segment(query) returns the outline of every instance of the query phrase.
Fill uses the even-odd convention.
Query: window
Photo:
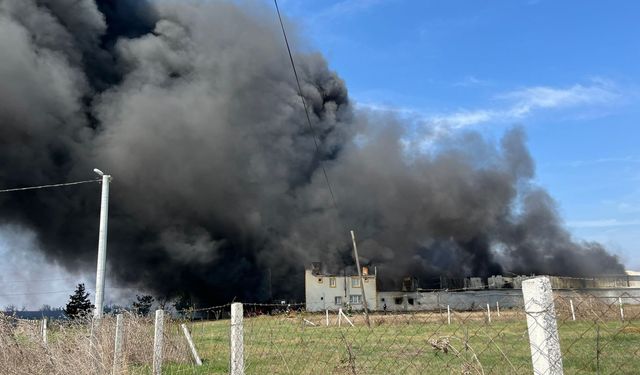
[[[355,304],[360,304],[362,303],[362,299],[361,295],[350,295],[350,304],[354,305]]]
[[[414,305],[414,298],[408,298],[408,302],[410,305]]]
[[[342,297],[340,296],[335,296],[334,303],[335,301],[335,305],[342,305]]]
[[[330,287],[335,288],[336,286],[336,278],[334,277],[330,277],[329,282],[330,280]]]
[[[403,302],[403,298],[401,297],[396,297],[395,296],[394,301],[396,305],[401,305]]]
[[[356,288],[361,288],[360,279],[356,277],[352,277],[351,282],[351,287]]]

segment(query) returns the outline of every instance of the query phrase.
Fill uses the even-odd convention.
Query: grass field
[[[246,374],[439,374],[443,373],[466,374],[532,374],[532,366],[525,319],[522,315],[505,312],[488,325],[481,313],[458,314],[450,326],[438,314],[372,316],[372,329],[367,328],[360,317],[354,328],[347,325],[336,327],[334,315],[330,326],[324,326],[324,315],[265,316],[245,318],[244,325]],[[604,374],[640,374],[640,320],[621,322],[613,319],[609,321],[561,321],[559,327],[565,374],[599,373]],[[165,373],[189,373],[210,374],[227,373],[229,358],[229,320],[189,323],[197,347],[205,363],[198,368],[182,364],[166,364]],[[303,318],[317,325],[303,323]]]
[[[484,312],[455,312],[449,325],[443,312],[377,315],[371,316],[371,328],[367,327],[362,315],[352,316],[353,328],[344,319],[339,327],[334,313],[327,327],[324,314],[312,314],[300,311],[267,316],[249,313],[244,319],[245,366],[248,374],[532,374],[532,368],[525,316],[521,309],[502,311],[501,317],[494,313],[490,324]],[[90,322],[60,322],[51,325],[47,344],[43,344],[37,321],[18,321],[0,317],[0,374],[53,374],[66,375],[94,372],[98,365],[103,373],[110,373],[113,365],[113,343],[115,319],[107,316],[95,331],[95,348],[90,345]],[[620,321],[619,310],[608,305],[582,305],[574,322],[562,304],[556,304],[565,374],[640,374],[640,306],[625,307],[625,322]],[[230,323],[228,319],[186,322],[204,363],[201,367],[194,366],[185,340],[179,328],[182,321],[165,319],[163,374],[228,374]],[[153,319],[127,314],[125,318],[124,374],[150,374],[153,351]]]

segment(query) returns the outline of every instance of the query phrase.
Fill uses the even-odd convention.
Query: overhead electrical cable
[[[316,133],[311,121],[308,107],[302,92],[300,81],[287,36],[280,12],[278,5],[277,0],[274,0],[275,6],[282,31],[288,54],[295,78],[297,85],[299,98],[300,97],[305,111],[308,127],[312,135],[317,155],[320,155],[320,148]],[[337,209],[337,205],[334,193],[327,173],[322,161],[320,161],[320,166],[323,172],[326,183],[331,196],[332,202],[335,209]]]
[[[43,282],[64,281],[77,280],[77,278],[57,278],[55,279],[45,279],[23,280],[6,280],[0,279],[0,285],[12,284],[21,283],[28,283]]]
[[[36,292],[15,293],[5,294],[0,294],[0,297],[16,296],[33,295],[57,294],[66,293],[73,293],[73,291],[67,290],[65,291],[56,291]]]
[[[89,180],[73,182],[54,184],[34,186],[17,188],[4,189],[0,190],[0,193],[5,193],[23,191],[41,189],[59,187],[75,185],[90,183],[100,182],[102,179],[92,179],[94,180]]]

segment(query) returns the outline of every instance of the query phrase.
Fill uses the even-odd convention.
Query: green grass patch
[[[370,328],[360,324],[355,327],[317,324],[323,320],[315,316],[316,326],[303,325],[301,316],[288,317],[284,316],[245,318],[244,325],[246,374],[353,374],[411,374],[440,373],[531,374],[532,369],[526,324],[524,319],[500,321],[496,319],[490,324],[480,320],[453,323],[448,325],[439,321],[412,321],[407,317],[399,319],[379,317]],[[595,373],[597,368],[603,374],[640,374],[640,321],[622,322],[616,321],[598,322],[562,322],[559,327],[565,374]],[[164,373],[215,374],[229,373],[229,320],[217,321],[190,323],[189,326],[204,364],[197,368],[189,364],[167,364],[163,367]]]

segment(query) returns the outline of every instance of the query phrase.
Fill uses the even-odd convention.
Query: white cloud
[[[310,15],[310,16],[307,22],[314,23],[322,21],[329,21],[341,17],[364,11],[365,11],[389,0],[343,0]]]
[[[589,86],[577,84],[567,88],[556,88],[544,86],[531,87],[514,91],[500,96],[506,100],[511,100],[515,103],[503,113],[507,115],[516,118],[529,114],[534,110],[571,107],[583,105],[604,104],[612,102],[619,96],[612,85],[599,82]]]
[[[620,202],[617,204],[617,208],[621,213],[630,214],[640,213],[640,204],[636,203],[637,202],[632,203],[626,202]]]
[[[536,86],[523,88],[497,95],[493,99],[500,104],[487,108],[467,109],[463,108],[452,112],[438,113],[428,112],[421,110],[406,108],[395,108],[390,106],[371,103],[359,103],[359,106],[374,110],[389,111],[397,113],[403,116],[419,117],[424,124],[443,129],[456,129],[491,122],[500,123],[522,119],[544,110],[553,110],[567,108],[577,108],[587,106],[602,106],[611,104],[620,97],[619,91],[612,83],[602,80],[594,80],[591,85],[576,84],[569,87],[561,88],[546,86]]]
[[[615,219],[602,219],[598,220],[594,220],[574,221],[567,222],[567,226],[573,228],[604,228],[617,227],[636,226],[640,225],[640,220],[633,220],[623,221]]]
[[[423,118],[424,114],[415,109],[407,107],[402,107],[396,106],[373,102],[356,102],[355,104],[356,108],[368,110],[376,112],[383,112],[392,113],[398,115],[402,117],[419,117]]]
[[[479,109],[471,111],[462,110],[457,112],[443,115],[435,115],[426,119],[426,122],[438,125],[448,125],[453,128],[459,128],[486,122],[495,119],[498,114],[496,111]]]
[[[567,162],[558,163],[555,165],[570,167],[590,167],[594,165],[610,163],[615,164],[619,164],[623,163],[632,164],[640,163],[640,157],[630,156],[620,157],[602,158],[587,160],[575,160]]]
[[[601,79],[592,79],[590,85],[578,84],[562,88],[547,86],[535,86],[522,88],[497,95],[491,98],[494,104],[490,107],[470,109],[464,108],[449,112],[436,112],[407,107],[394,106],[373,101],[356,102],[356,107],[370,111],[394,114],[407,121],[411,126],[412,130],[405,141],[408,152],[427,152],[436,141],[456,130],[476,125],[491,123],[498,124],[511,122],[530,117],[542,112],[565,109],[582,110],[586,108],[600,110],[605,106],[610,106],[621,97],[620,91],[612,82]],[[599,162],[609,161],[605,159]]]

